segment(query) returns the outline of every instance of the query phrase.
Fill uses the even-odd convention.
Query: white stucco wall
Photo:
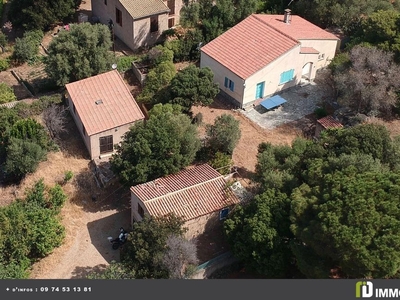
[[[103,157],[111,155],[114,152],[112,152],[105,154],[100,154],[100,145],[99,138],[111,135],[113,136],[113,143],[114,145],[118,144],[123,141],[123,136],[130,128],[134,123],[135,122],[127,124],[118,127],[95,134],[91,136],[90,137],[91,158],[98,158],[101,156]]]
[[[311,47],[315,49],[321,53],[319,54],[324,54],[324,59],[318,60],[316,64],[315,65],[316,70],[327,66],[334,57],[336,53],[340,46],[340,41],[338,40],[300,40],[302,47]]]
[[[214,75],[214,82],[218,84],[220,89],[239,103],[242,103],[243,96],[244,90],[244,80],[228,69],[223,66],[219,63],[203,52],[201,52],[200,67],[209,67],[213,71]],[[227,87],[224,86],[225,80],[225,76],[234,82],[234,91],[232,91]]]
[[[150,33],[150,18],[145,18],[137,20],[134,20],[133,25],[133,40],[128,44],[127,44],[130,48],[134,50],[142,46],[150,46],[156,43],[159,39],[161,35],[164,31],[168,29],[168,13],[158,15],[158,27],[159,27],[157,32]]]

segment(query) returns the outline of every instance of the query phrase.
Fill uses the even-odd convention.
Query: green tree
[[[5,107],[0,107],[0,164],[4,162],[6,157],[6,149],[9,143],[9,133],[12,126],[16,121],[20,119],[15,110]]]
[[[40,162],[44,160],[46,156],[47,151],[37,144],[32,142],[20,139],[15,138],[11,138],[8,145],[6,150],[7,154],[4,170],[5,169],[6,177],[10,180],[21,180],[26,174],[34,172],[37,168]]]
[[[258,196],[247,206],[241,207],[232,214],[224,223],[224,232],[235,256],[245,263],[246,267],[272,278],[286,278],[290,270],[292,254],[288,243],[292,239],[293,235],[290,231],[290,222],[289,218],[290,210],[290,199],[284,194],[272,189],[271,189]]]
[[[135,272],[135,277],[139,279],[152,278],[157,279],[164,278],[166,279],[170,277],[169,271],[163,261],[167,247],[167,240],[171,235],[182,236],[184,232],[182,219],[173,215],[157,218],[153,218],[146,215],[141,222],[134,223],[132,230],[129,234],[127,242],[123,253],[121,257],[121,261],[127,269]]]
[[[112,157],[110,161],[112,170],[118,175],[123,183],[136,184],[141,183],[161,177],[166,175],[175,173],[192,163],[200,146],[200,140],[199,140],[196,126],[192,124],[190,119],[187,115],[168,112],[151,115],[150,110],[150,118],[145,122],[136,122],[125,135],[121,144],[116,147],[116,152]]]
[[[71,18],[75,13],[81,2],[81,0],[12,0],[10,6],[8,16],[13,25],[31,29],[47,30],[56,23],[62,21],[67,18]]]
[[[51,202],[45,190],[51,190],[54,188],[46,187],[43,183],[43,179],[39,179],[31,188],[27,190],[25,199],[17,199],[8,206],[0,208],[0,278],[5,279],[20,279],[29,277],[29,269],[32,263],[50,254],[56,247],[60,246],[65,236],[65,230],[60,221],[58,211],[48,208],[43,204]]]
[[[308,255],[301,252],[312,253],[314,257],[313,269],[304,269],[299,265],[303,273],[309,276],[314,276],[324,274],[326,278],[329,273],[328,267],[340,266],[342,272],[352,278],[386,278],[396,275],[400,267],[400,256],[397,250],[400,245],[400,237],[397,230],[399,223],[400,212],[399,207],[399,191],[400,175],[386,172],[369,172],[360,174],[353,168],[349,168],[343,172],[332,172],[319,177],[319,185],[309,186],[305,184],[294,190],[292,195],[291,228],[295,236],[303,245],[297,245],[298,253],[302,253],[302,258]]]
[[[14,50],[12,58],[16,63],[20,63],[31,62],[35,61],[39,52],[39,46],[44,36],[42,31],[38,30],[25,31],[22,38],[16,38],[15,43]]]
[[[232,155],[235,148],[241,137],[240,122],[231,115],[227,114],[223,114],[215,119],[214,124],[206,126],[206,135],[208,145],[213,151],[218,152],[218,151]]]
[[[50,150],[51,146],[51,142],[44,127],[35,120],[31,118],[25,118],[27,119],[22,119],[15,122],[11,127],[9,135],[14,138],[32,142],[38,144],[42,148],[46,150]]]
[[[110,32],[108,26],[101,24],[96,24],[92,25],[87,22],[79,24],[70,24],[70,31],[61,31],[56,38],[50,44],[48,49],[49,53],[45,58],[45,70],[50,79],[57,83],[58,86],[64,86],[65,84],[96,75],[104,72],[110,70],[111,66],[112,56],[110,49],[112,44]]]
[[[218,84],[214,83],[213,80],[214,75],[209,67],[199,68],[194,65],[190,65],[175,75],[171,82],[169,90],[170,90],[170,103],[175,103],[181,105],[187,111],[189,111],[193,105],[202,105],[206,106],[211,104],[219,91]]]

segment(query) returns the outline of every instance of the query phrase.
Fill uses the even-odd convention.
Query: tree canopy
[[[111,69],[112,57],[110,50],[112,44],[110,31],[107,25],[97,24],[92,25],[87,22],[79,24],[71,24],[70,29],[61,31],[57,36],[50,44],[48,50],[49,54],[44,58],[45,70],[48,76],[59,86],[63,86],[68,83],[76,81],[102,73]]]
[[[14,0],[10,2],[10,8],[8,16],[14,26],[21,26],[27,29],[33,29],[46,30],[56,23],[72,17],[81,3],[81,0]]]
[[[193,105],[202,105],[206,106],[211,104],[219,91],[218,84],[214,83],[213,80],[214,75],[210,68],[207,67],[203,68],[196,67],[195,65],[191,65],[177,73],[171,81],[169,88],[170,93],[169,98],[172,99],[168,102],[181,105],[187,111],[189,111]]]
[[[359,45],[352,47],[349,53],[350,67],[346,70],[342,72],[336,72],[334,77],[335,83],[339,93],[339,101],[347,105],[357,112],[367,114],[372,113],[376,115],[382,113],[389,115],[397,103],[398,99],[397,92],[400,87],[399,66],[394,60],[394,54],[374,47],[366,47]]]
[[[383,125],[366,124],[344,129],[337,129],[324,131],[319,141],[313,141],[297,138],[291,146],[285,145],[274,146],[268,143],[260,143],[255,179],[259,184],[259,191],[252,202],[232,214],[224,224],[225,231],[234,253],[245,262],[248,267],[271,277],[285,278],[290,274],[300,271],[302,275],[311,278],[328,278],[332,269],[337,269],[342,277],[359,278],[388,278],[397,277],[400,269],[399,249],[400,235],[397,231],[399,215],[399,176],[398,139],[392,139],[387,129]]]
[[[112,157],[110,161],[112,170],[118,175],[123,183],[136,184],[141,183],[167,175],[175,173],[192,163],[200,146],[200,141],[198,135],[196,126],[192,124],[189,117],[172,109],[160,109],[153,115],[150,109],[150,118],[145,122],[136,122],[124,136],[122,143],[116,147],[116,152]]]

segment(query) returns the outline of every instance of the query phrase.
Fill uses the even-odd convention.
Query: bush
[[[43,32],[38,30],[32,31],[26,31],[22,38],[16,38],[15,43],[13,56],[13,60],[18,63],[22,63],[27,62],[32,63],[37,59],[37,55],[39,51],[39,46],[43,38]]]
[[[17,99],[14,93],[14,90],[6,84],[4,83],[0,83],[0,104],[8,103],[9,102],[16,101]]]
[[[201,125],[203,121],[203,117],[202,113],[198,112],[200,113],[198,113],[194,116],[193,121],[192,119],[193,124]]]
[[[318,119],[322,118],[328,115],[328,114],[325,108],[319,107],[315,109],[314,112],[314,113]]]
[[[8,41],[7,40],[7,36],[3,33],[0,30],[0,45],[1,47],[5,47],[6,46]],[[0,2],[1,4],[1,0]]]
[[[231,155],[220,152],[217,152],[212,160],[209,161],[209,165],[213,167],[215,169],[220,173],[224,175],[229,174],[231,170],[231,167],[233,163],[232,160]]]
[[[137,58],[138,57],[133,55],[131,56],[123,56],[119,57],[117,63],[117,67],[118,71],[123,72],[124,72],[132,68],[132,62],[136,60]]]
[[[351,63],[348,53],[340,53],[336,55],[328,66],[332,73],[338,73],[343,71],[350,67]]]
[[[73,177],[73,172],[69,170],[65,172],[64,177],[64,183],[66,183],[72,179]]]
[[[0,71],[4,71],[8,69],[10,66],[9,61],[6,59],[1,59],[0,57]]]

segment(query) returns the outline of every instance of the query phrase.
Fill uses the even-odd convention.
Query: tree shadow
[[[102,264],[92,267],[89,266],[85,267],[76,267],[72,273],[71,279],[86,279],[89,274],[94,272],[96,273],[100,273],[104,272],[107,266],[106,264]]]
[[[130,208],[120,211],[108,216],[88,223],[87,226],[89,233],[90,239],[92,244],[96,249],[102,256],[107,263],[111,263],[113,261],[120,262],[120,248],[116,250],[112,249],[112,246],[108,238],[110,237],[115,238],[120,234],[119,230],[122,226],[128,233],[131,229],[130,220]]]
[[[103,188],[96,177],[93,169],[93,165],[89,162],[88,168],[75,176],[73,181],[76,191],[70,199],[71,202],[80,207],[85,211],[92,212],[104,211],[114,209],[118,211],[124,211],[130,207],[130,193],[129,186],[125,186],[121,184],[116,180],[111,181]]]
[[[212,218],[206,223],[204,232],[196,237],[195,240],[197,248],[197,257],[200,264],[204,263],[219,255],[229,251],[230,247],[223,232],[223,221],[218,219],[218,220]]]

